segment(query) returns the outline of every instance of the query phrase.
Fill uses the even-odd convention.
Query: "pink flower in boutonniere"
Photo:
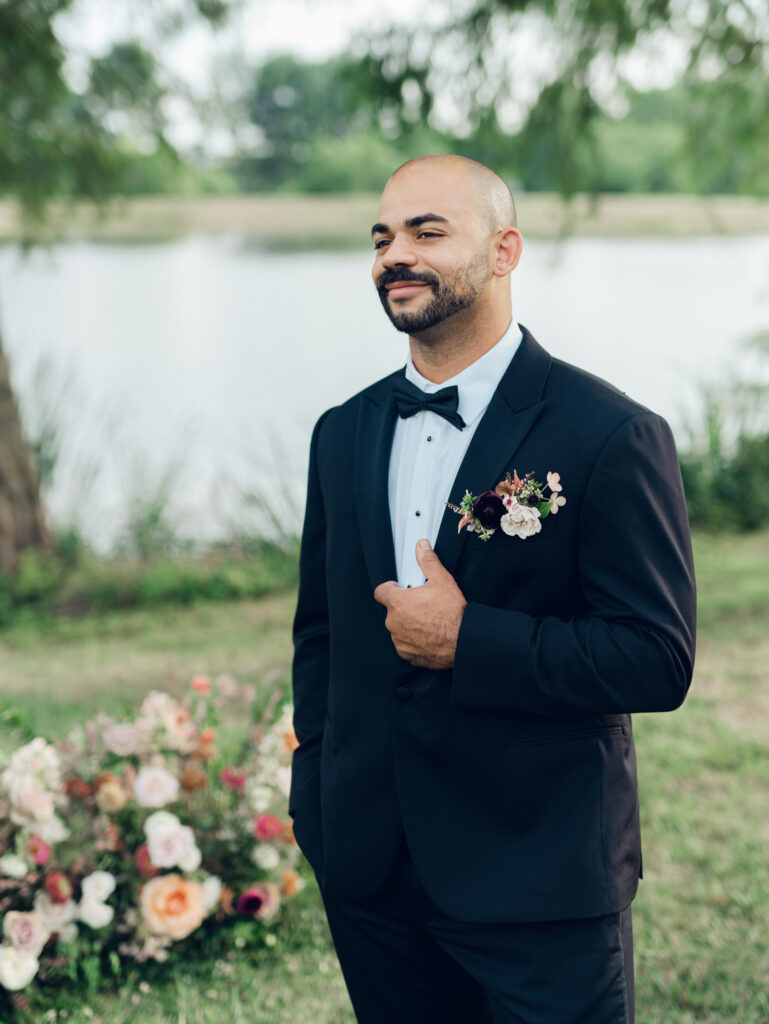
[[[457,531],[466,526],[469,532],[477,532],[481,540],[488,540],[498,527],[506,534],[524,539],[541,532],[541,520],[554,513],[567,502],[561,493],[560,473],[548,472],[546,485],[535,480],[531,472],[520,478],[515,470],[512,477],[507,472],[505,480],[499,482],[493,491],[487,491],[477,497],[467,491],[460,505],[456,506],[448,502],[447,506],[461,516]],[[551,493],[547,497],[543,490],[544,485]]]

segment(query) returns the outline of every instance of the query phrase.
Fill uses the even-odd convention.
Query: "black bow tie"
[[[431,411],[444,418],[454,426],[461,430],[466,425],[463,419],[458,413],[458,389],[456,385],[445,387],[432,394],[427,393],[403,377],[397,379],[393,387],[393,391],[398,409],[401,418],[408,418],[423,410]]]

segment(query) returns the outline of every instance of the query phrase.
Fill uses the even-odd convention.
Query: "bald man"
[[[297,738],[290,802],[296,837],[317,875],[333,939],[357,1018],[361,1024],[629,1024],[634,1018],[631,905],[641,871],[638,797],[631,714],[675,709],[689,690],[694,657],[695,591],[687,518],[675,447],[666,422],[604,382],[549,355],[512,316],[510,281],[523,247],[506,183],[484,165],[451,155],[410,160],[389,178],[373,230],[375,285],[387,316],[408,338],[407,364],[321,416],[313,430],[294,637],[293,681]],[[564,330],[590,332],[565,315]]]

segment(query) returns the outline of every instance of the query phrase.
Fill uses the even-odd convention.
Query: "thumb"
[[[392,595],[392,588],[400,589],[399,584],[395,581],[389,580],[379,584],[373,592],[374,599],[378,602],[388,607],[389,600]]]
[[[452,578],[450,573],[445,568],[442,564],[439,558],[426,538],[421,538],[416,545],[416,555],[417,561],[427,581],[438,581],[442,578]]]

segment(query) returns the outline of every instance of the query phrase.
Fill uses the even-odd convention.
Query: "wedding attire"
[[[686,511],[673,437],[665,421],[598,379],[549,355],[525,328],[487,406],[478,418],[445,500],[459,505],[466,490],[478,496],[511,474],[558,472],[568,502],[523,540],[497,529],[489,541],[458,527],[458,514],[444,507],[433,548],[467,599],[452,669],[417,668],[399,657],[384,623],[386,611],[371,595],[382,581],[423,582],[406,563],[408,543],[401,538],[402,567],[398,569],[390,511],[392,453],[400,424],[393,386],[405,376],[404,367],[320,416],[312,435],[294,639],[293,681],[296,737],[290,804],[297,840],[315,870],[327,906],[373,909],[389,887],[423,906],[424,917],[488,936],[530,924],[529,934],[568,935],[558,949],[577,949],[575,937],[590,919],[612,930],[608,943],[618,948],[641,871],[637,780],[630,713],[671,710],[682,703],[690,683],[694,656],[695,586]],[[629,1021],[633,1014],[626,1004],[605,1020]],[[540,1020],[513,1012],[496,1020]],[[338,953],[345,936],[335,934]]]

